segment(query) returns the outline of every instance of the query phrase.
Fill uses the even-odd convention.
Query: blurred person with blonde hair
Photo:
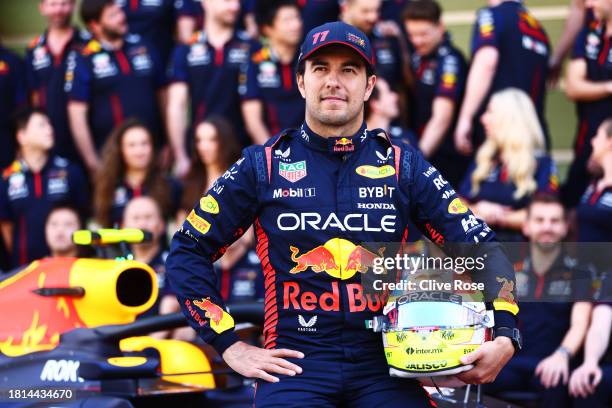
[[[518,241],[522,240],[520,232],[526,218],[526,207],[533,193],[542,191],[554,193],[558,190],[558,181],[555,163],[545,152],[545,138],[534,106],[527,94],[517,88],[508,88],[493,95],[481,120],[486,136],[485,141],[478,150],[474,161],[468,170],[459,189],[459,194],[465,198],[476,215],[495,228],[500,240]]]

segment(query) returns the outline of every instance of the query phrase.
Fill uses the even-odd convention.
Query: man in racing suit
[[[363,120],[363,106],[375,84],[372,49],[365,34],[345,23],[333,22],[309,31],[301,50],[297,76],[299,89],[306,101],[306,119],[300,129],[284,131],[261,146],[247,147],[242,156],[205,194],[174,237],[166,265],[171,284],[192,328],[219,352],[230,367],[244,376],[258,378],[255,406],[379,406],[429,406],[428,396],[416,381],[389,377],[380,334],[366,330],[365,321],[383,313],[383,294],[366,293],[360,279],[364,269],[363,260],[372,254],[361,245],[367,242],[400,242],[405,236],[409,218],[440,246],[448,242],[474,243],[494,240],[492,231],[461,204],[448,182],[410,145],[394,145],[383,132],[366,130]],[[265,296],[264,349],[241,342],[233,330],[234,320],[224,309],[211,263],[254,222],[257,233],[257,249],[264,270]],[[514,277],[512,267],[497,244],[472,246],[472,253],[456,248],[453,255],[485,257],[486,267],[481,276],[472,277],[485,283],[485,295],[494,300],[496,325],[515,328],[518,308],[513,300]],[[459,375],[464,382],[476,383],[491,382],[513,353],[513,344],[508,337],[499,337],[464,358],[464,364],[475,363],[475,368]]]

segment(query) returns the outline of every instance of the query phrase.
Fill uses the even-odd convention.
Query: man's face
[[[52,253],[66,253],[75,250],[76,246],[72,241],[72,234],[80,228],[80,222],[76,213],[69,209],[62,208],[54,211],[48,217],[45,227],[45,233],[46,241]]]
[[[265,35],[273,40],[279,41],[292,46],[298,46],[302,38],[302,22],[299,10],[296,6],[285,6],[278,9],[272,25],[271,27],[263,27],[263,33]]]
[[[367,34],[371,33],[379,18],[379,12],[381,4],[381,0],[345,0],[342,6],[342,10],[345,21],[346,22],[356,27]]]
[[[47,19],[49,27],[57,27],[62,28],[70,25],[75,4],[74,0],[41,0],[39,7],[40,14]]]
[[[531,205],[527,219],[523,227],[523,233],[529,238],[530,242],[537,244],[541,248],[553,247],[564,239],[568,231],[568,227],[562,206],[557,203],[535,203]]]
[[[119,39],[125,36],[128,32],[128,28],[126,16],[122,9],[114,3],[105,7],[100,17],[98,24],[100,29],[105,36],[111,39]]]
[[[410,40],[414,46],[417,53],[422,56],[430,54],[440,43],[443,37],[444,29],[441,24],[437,24],[424,20],[406,20],[404,24]]]
[[[375,105],[376,111],[381,115],[391,120],[397,118],[399,115],[398,94],[391,89],[387,81],[379,77],[376,82],[376,86],[378,93],[378,99],[370,102]]]
[[[212,19],[225,26],[234,26],[239,16],[240,10],[240,0],[203,0],[203,5],[205,13]]]
[[[585,4],[587,8],[591,8],[596,19],[601,20],[605,20],[609,19],[612,15],[612,0],[586,0]]]
[[[151,197],[137,197],[139,198],[132,199],[125,208],[123,218],[123,228],[135,228],[145,230],[151,232],[153,235],[153,242],[158,243],[164,230],[164,221],[158,207]]]
[[[18,130],[17,138],[19,145],[23,147],[44,150],[48,150],[53,147],[54,139],[53,129],[47,116],[40,113],[33,113],[24,129]]]
[[[307,117],[324,125],[334,127],[343,126],[363,117],[363,104],[369,98],[376,81],[376,76],[367,77],[365,61],[360,57],[358,53],[345,46],[339,45],[329,45],[316,52],[306,60],[304,76],[298,74],[297,81],[300,92],[306,101]]]

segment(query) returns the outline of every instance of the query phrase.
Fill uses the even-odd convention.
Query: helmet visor
[[[422,301],[402,304],[396,307],[397,312],[392,310],[387,316],[388,320],[387,330],[399,330],[419,328],[423,327],[450,328],[454,328],[484,326],[488,319],[485,312],[480,313],[470,308],[460,304],[449,302],[432,302]]]

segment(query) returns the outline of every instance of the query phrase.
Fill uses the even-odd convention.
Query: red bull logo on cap
[[[298,256],[300,250],[294,246],[290,246],[291,254],[291,260],[297,264],[289,272],[293,274],[302,272],[310,268],[314,273],[325,272],[331,276],[343,280],[352,278],[357,272],[362,273],[366,273],[373,263],[375,259],[383,256],[384,248],[380,248],[378,253],[374,253],[359,245],[356,245],[346,239],[338,238],[332,238],[323,245],[319,246]]]

